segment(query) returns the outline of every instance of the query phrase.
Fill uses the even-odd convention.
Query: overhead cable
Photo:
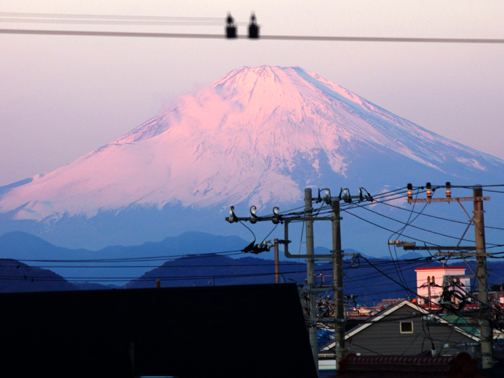
[[[419,38],[375,37],[355,37],[333,36],[305,36],[283,35],[264,35],[259,38],[265,40],[290,41],[315,41],[338,42],[379,42],[420,43],[446,43],[469,44],[504,44],[504,39],[490,39],[478,38],[474,39],[468,38]],[[50,30],[20,29],[0,29],[0,34],[31,35],[75,36],[115,37],[165,38],[200,39],[226,39],[225,34],[206,34],[184,33],[166,33],[132,32],[94,31]],[[250,39],[245,35],[238,35],[237,39]]]

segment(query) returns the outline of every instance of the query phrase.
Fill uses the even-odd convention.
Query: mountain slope
[[[223,256],[212,255],[184,257],[173,261],[169,261],[127,284],[126,288],[153,288],[159,278],[162,287],[169,287],[258,284],[275,283],[274,262],[260,257],[246,257],[235,259]],[[374,301],[378,303],[387,298],[405,298],[412,297],[412,293],[400,284],[404,280],[408,289],[415,293],[417,285],[415,269],[421,267],[433,267],[440,266],[440,262],[428,262],[421,258],[415,258],[394,263],[390,260],[370,258],[370,262],[374,267],[362,260],[359,266],[352,265],[348,259],[343,261],[345,296],[353,295],[357,297],[356,302],[361,305],[372,305]],[[290,261],[281,261],[279,265],[279,283],[290,282],[303,282],[306,276],[306,263],[300,262]],[[316,264],[315,272],[324,276],[324,283],[330,284],[332,279],[332,263]],[[504,262],[492,260],[488,262],[489,272],[499,272],[504,268]],[[490,284],[500,282],[498,277],[493,275],[489,279]],[[469,261],[472,270],[476,269],[476,261]],[[463,264],[455,263],[451,266],[464,266],[467,272],[471,271]],[[322,277],[317,277],[317,283],[322,283]],[[333,294],[329,291],[320,295]],[[377,272],[376,267],[382,271]]]
[[[0,191],[0,226],[4,222],[7,230],[21,229],[39,234],[45,233],[65,238],[70,230],[83,236],[74,245],[97,242],[129,243],[164,237],[161,230],[172,229],[179,231],[198,230],[205,224],[212,233],[217,229],[208,223],[230,205],[239,205],[244,209],[253,204],[263,209],[271,205],[291,206],[302,200],[304,187],[331,187],[336,192],[342,186],[364,186],[370,191],[380,190],[385,186],[404,186],[407,182],[426,177],[426,181],[455,181],[460,184],[471,184],[504,176],[504,162],[444,138],[387,111],[330,81],[300,68],[263,67],[253,68],[244,67],[231,72],[221,79],[191,95],[180,96],[172,108],[141,125],[122,137],[46,175],[39,175],[23,184]],[[11,221],[34,221],[13,226]],[[186,221],[181,213],[191,214]],[[147,220],[145,227],[137,219]]]
[[[227,237],[211,235],[199,232],[188,232],[176,237],[169,237],[157,243],[151,242],[133,246],[113,246],[94,251],[83,249],[70,249],[56,246],[36,236],[17,231],[8,233],[0,236],[0,260],[10,261],[14,259],[23,261],[30,265],[35,265],[42,268],[46,267],[64,277],[83,278],[79,281],[110,283],[118,285],[123,285],[133,277],[138,277],[150,270],[159,266],[174,256],[181,256],[195,254],[223,252],[227,254],[234,255],[250,242],[234,236]]]
[[[13,292],[29,292],[52,291],[77,290],[76,286],[68,282],[64,278],[50,270],[30,266],[13,259],[6,259],[0,258],[0,293]]]

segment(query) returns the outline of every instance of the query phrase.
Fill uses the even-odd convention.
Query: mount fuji
[[[328,187],[339,193],[340,187],[364,187],[371,193],[405,186],[407,182],[422,184],[428,181],[443,183],[447,180],[457,184],[493,183],[504,178],[504,161],[459,144],[412,123],[317,75],[297,67],[264,67],[237,69],[196,93],[179,96],[172,107],[121,137],[54,171],[0,188],[0,234],[15,230],[28,231],[56,244],[69,247],[99,248],[113,244],[136,244],[194,230],[230,235],[237,230],[226,226],[223,219],[230,204],[245,213],[252,204],[268,213],[274,204],[286,208],[302,205],[304,187]]]

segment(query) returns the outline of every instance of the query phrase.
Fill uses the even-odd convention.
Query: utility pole
[[[335,357],[336,369],[346,353],[344,342],[345,329],[344,324],[343,282],[342,263],[342,258],[348,256],[359,257],[359,254],[346,254],[341,250],[340,209],[340,200],[350,204],[356,199],[358,204],[363,201],[373,201],[372,196],[361,186],[358,195],[352,196],[348,188],[342,188],[338,197],[332,197],[329,188],[319,189],[317,198],[312,198],[312,188],[305,188],[305,204],[304,215],[292,214],[282,215],[277,207],[273,207],[273,216],[258,216],[256,206],[251,206],[250,211],[251,217],[238,217],[234,212],[234,206],[230,206],[230,216],[225,219],[230,223],[235,223],[243,221],[248,221],[253,224],[264,221],[270,221],[274,224],[284,223],[284,240],[274,239],[275,253],[275,259],[277,262],[278,250],[278,244],[284,244],[284,253],[286,258],[307,259],[307,283],[302,290],[308,296],[308,319],[307,323],[310,343],[316,369],[318,375],[318,355],[317,322],[335,323],[335,328],[337,345],[335,349]],[[333,242],[331,254],[323,254],[315,255],[314,250],[314,232],[313,225],[314,221],[331,221]],[[304,221],[306,229],[306,254],[292,255],[289,251],[289,224],[293,221]],[[316,297],[318,292],[324,292],[334,290],[335,312],[335,317],[330,319],[318,319],[316,309]],[[332,286],[316,283],[315,260],[328,260],[333,262],[333,282]],[[317,203],[323,202],[327,205],[331,205],[332,211],[331,216],[313,216],[313,200]],[[255,254],[268,251],[270,241],[255,245],[254,242],[241,251]],[[275,272],[278,280],[278,268]],[[325,197],[320,197],[323,191]]]
[[[426,184],[427,199],[413,199],[413,189],[412,184],[407,184],[408,196],[408,203],[457,202],[469,218],[469,226],[472,222],[475,227],[475,247],[459,246],[465,233],[456,246],[415,247],[415,243],[404,243],[397,241],[388,244],[395,244],[404,248],[404,250],[438,250],[434,257],[443,256],[476,257],[477,265],[477,270],[475,276],[478,282],[478,298],[480,310],[481,327],[480,331],[481,335],[481,339],[482,369],[488,369],[493,367],[493,333],[490,320],[491,312],[488,303],[488,285],[487,264],[486,260],[487,256],[491,257],[492,253],[486,253],[485,241],[484,218],[483,201],[490,200],[490,197],[483,197],[483,191],[481,185],[477,185],[473,187],[473,197],[460,197],[456,198],[452,197],[451,189],[451,185],[448,181],[444,186],[446,189],[446,198],[432,198],[434,187],[429,183]],[[462,201],[469,201],[473,202],[474,209],[472,218],[461,204]],[[468,251],[477,251],[475,252],[441,252],[441,250]],[[459,276],[458,278],[465,278],[468,276]]]
[[[430,277],[429,275],[427,279],[428,291],[428,300],[429,310],[433,309],[432,308],[431,303],[431,282]],[[434,276],[433,277],[434,279]]]
[[[310,288],[309,295],[309,317],[308,321],[309,325],[309,338],[316,368],[318,373],[318,348],[316,316],[316,296],[313,290],[315,283],[314,246],[314,238],[312,214],[313,213],[312,204],[312,188],[305,188],[305,207],[306,243],[307,265],[307,280]]]
[[[275,283],[278,284],[279,282],[279,249],[278,240],[276,237],[274,240],[274,248],[275,266]]]
[[[333,280],[334,300],[335,322],[335,349],[336,369],[339,370],[339,364],[343,359],[345,355],[345,321],[344,314],[343,291],[343,281],[341,240],[340,215],[340,205],[339,200],[331,199],[332,215],[333,221],[332,219],[333,267]]]
[[[484,226],[484,218],[483,201],[475,199],[482,197],[482,186],[477,186],[473,188],[474,204],[474,215],[475,233],[476,249],[477,269],[476,274],[478,282],[478,299],[480,303],[481,315],[481,335],[482,369],[493,368],[493,357],[492,359],[493,348],[492,344],[493,340],[493,334],[490,321],[490,309],[488,305],[488,286],[487,269]]]

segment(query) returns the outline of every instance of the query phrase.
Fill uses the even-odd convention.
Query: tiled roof
[[[436,357],[422,356],[358,356],[354,354],[348,354],[340,364],[340,368],[336,377],[340,378],[427,378],[438,377],[448,378],[462,376],[466,378],[482,378],[477,369],[477,361],[471,358],[468,353],[461,353],[456,356],[440,356]]]

